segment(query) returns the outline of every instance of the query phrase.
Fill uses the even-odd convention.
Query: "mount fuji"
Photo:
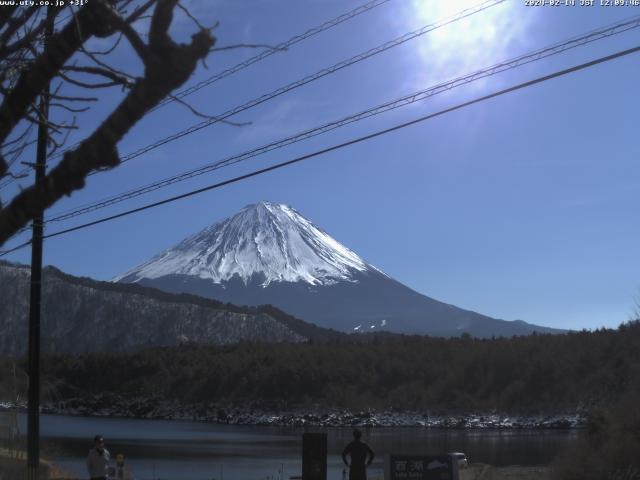
[[[319,326],[347,332],[384,330],[400,333],[457,336],[465,332],[478,337],[523,335],[534,332],[557,333],[561,331],[522,322],[499,320],[435,300],[412,290],[365,261],[354,252],[334,239],[291,207],[281,204],[262,202],[244,208],[237,214],[207,228],[113,279],[114,282],[137,283],[174,293],[188,293],[241,305],[256,305],[271,304],[289,313]]]

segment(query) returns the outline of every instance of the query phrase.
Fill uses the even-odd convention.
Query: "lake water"
[[[222,425],[185,421],[144,420],[41,415],[41,447],[43,456],[82,477],[86,476],[85,460],[95,434],[102,434],[113,459],[118,452],[125,455],[127,465],[138,480],[157,479],[180,480],[278,480],[301,474],[302,433],[306,431],[325,431],[328,435],[328,480],[341,480],[343,471],[340,452],[351,439],[352,428],[292,428]],[[417,428],[391,428],[363,429],[363,438],[377,454],[368,477],[374,479],[383,472],[384,454],[432,454],[455,451],[465,452],[470,461],[499,465],[540,465],[549,463],[561,449],[576,441],[577,431],[503,430],[448,430]],[[20,418],[22,432],[26,431],[26,415]]]

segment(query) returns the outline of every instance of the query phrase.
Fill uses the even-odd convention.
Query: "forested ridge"
[[[576,444],[560,454],[550,469],[555,480],[637,480],[640,475],[640,322],[636,320],[613,330],[479,340],[466,336],[450,339],[382,334],[339,336],[329,341],[285,344],[249,343],[221,346],[186,345],[147,349],[131,353],[96,353],[73,356],[47,355],[43,358],[43,404],[74,399],[76,404],[98,398],[146,398],[153,404],[166,400],[192,406],[200,404],[219,412],[232,408],[272,411],[344,408],[348,410],[413,410],[437,414],[449,414],[493,411],[509,414],[549,414],[577,411],[587,415],[587,422]],[[26,359],[0,358],[0,400],[15,398],[14,383],[24,399]]]
[[[46,267],[43,272],[41,348],[43,352],[55,354],[73,354],[102,351],[133,351],[154,346],[172,346],[191,341],[207,344],[229,344],[244,341],[296,342],[311,339],[315,341],[325,341],[345,335],[328,329],[324,329],[295,318],[271,306],[242,307],[184,294],[172,294],[134,284],[120,284],[70,276],[52,267]],[[27,349],[29,306],[29,267],[0,261],[0,345],[0,355],[22,355]]]
[[[43,378],[58,400],[107,392],[136,396],[152,395],[185,402],[211,402],[219,405],[256,406],[278,409],[311,406],[357,408],[384,408],[457,412],[483,411],[528,412],[557,412],[608,404],[640,386],[640,322],[634,321],[612,330],[480,340],[466,336],[450,339],[395,335],[355,335],[329,342],[296,344],[243,343],[225,346],[186,345],[147,349],[132,353],[95,353],[76,356],[46,356],[43,360]],[[7,372],[12,361],[5,358],[2,369]],[[20,360],[17,368],[26,370],[26,361]]]

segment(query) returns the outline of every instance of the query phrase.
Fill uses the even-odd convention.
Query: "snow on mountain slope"
[[[364,261],[355,253],[335,240],[292,208],[284,205],[264,202],[246,207],[237,214],[192,236],[115,279],[123,283],[135,283],[174,293],[188,293],[238,305],[273,305],[294,316],[322,327],[344,332],[382,330],[411,334],[425,334],[443,336],[459,336],[463,331],[479,337],[527,334],[533,331],[550,332],[548,328],[517,322],[503,321],[441,302],[421,294],[391,278]]]
[[[330,285],[340,281],[353,281],[356,272],[378,271],[345,246],[338,242],[289,206],[267,202],[261,202],[244,208],[237,214],[205,229],[154,257],[148,261],[117,277],[113,281],[136,282],[142,279],[154,279],[169,275],[187,275],[219,283],[225,282],[237,275],[246,285],[254,276],[264,279],[262,285],[266,286],[273,282],[304,282],[311,285]]]

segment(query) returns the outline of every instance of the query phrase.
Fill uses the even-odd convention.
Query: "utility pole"
[[[43,247],[43,221],[44,213],[41,209],[34,218],[32,225],[32,245],[30,297],[28,361],[29,386],[28,391],[27,467],[27,480],[39,480],[40,447],[39,443],[40,431],[39,413],[40,401],[40,325],[41,303],[41,286]],[[41,185],[46,174],[47,141],[48,137],[48,118],[50,87],[48,82],[40,95],[39,114],[39,120],[35,169],[35,186]],[[47,48],[48,41],[53,32],[53,7],[48,7],[47,16],[49,21],[44,34],[44,48]]]

